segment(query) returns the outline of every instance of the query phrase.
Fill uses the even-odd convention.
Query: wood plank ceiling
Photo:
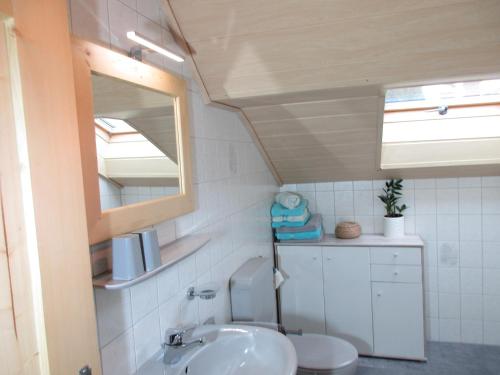
[[[379,170],[380,144],[384,88],[392,86],[500,75],[500,1],[496,0],[307,0],[213,0],[169,0],[169,4],[181,35],[187,42],[198,73],[210,100],[240,108],[253,127],[265,151],[284,183],[385,177],[386,173]],[[390,171],[390,175],[412,176],[453,175],[457,168],[427,170]],[[462,168],[461,173],[477,174],[489,173],[490,167]]]

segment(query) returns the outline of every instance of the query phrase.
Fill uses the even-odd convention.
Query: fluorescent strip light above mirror
[[[184,58],[172,52],[157,45],[151,41],[140,35],[134,31],[128,31],[126,35],[128,39],[132,40],[143,46],[147,48],[163,55],[177,62],[183,62]]]

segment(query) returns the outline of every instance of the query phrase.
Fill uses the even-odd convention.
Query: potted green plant
[[[386,182],[383,191],[384,194],[377,196],[384,204],[386,212],[384,219],[384,236],[389,237],[400,237],[404,236],[404,220],[403,211],[407,209],[406,204],[398,205],[398,203],[402,196],[402,191],[403,187],[402,183],[403,179],[392,179]]]

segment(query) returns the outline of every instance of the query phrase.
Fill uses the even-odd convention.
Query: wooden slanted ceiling
[[[379,177],[387,176],[379,169],[380,145],[384,87],[408,84],[500,75],[500,1],[496,0],[361,0],[357,1],[347,0],[254,0],[169,0],[170,21],[176,25],[178,33],[187,41],[195,67],[210,100],[242,109],[255,131],[262,146],[281,179],[287,183]],[[425,170],[389,171],[390,175],[415,176],[448,175],[458,170],[436,168]],[[471,173],[491,173],[491,167],[466,168]]]

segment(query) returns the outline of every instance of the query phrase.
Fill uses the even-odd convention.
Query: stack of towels
[[[276,195],[274,204],[271,209],[272,223],[272,227],[276,229],[276,238],[281,241],[294,240],[321,240],[323,232],[321,215],[317,214],[311,214],[308,208],[308,201],[298,194],[290,192],[282,192]]]

